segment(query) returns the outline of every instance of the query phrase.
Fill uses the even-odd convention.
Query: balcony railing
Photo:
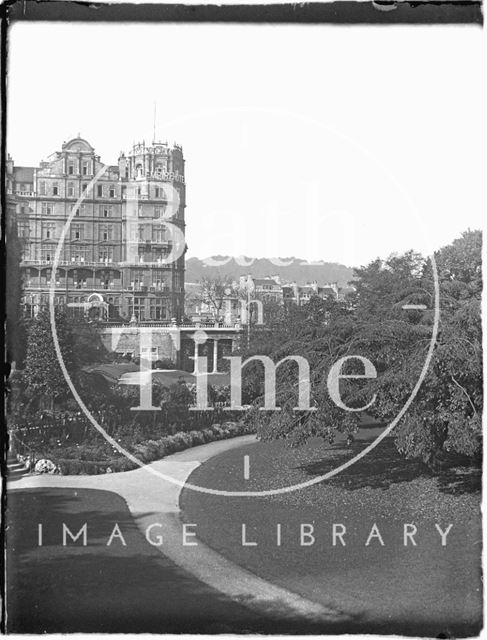
[[[139,267],[171,268],[172,263],[166,263],[159,260],[159,259],[144,261],[139,259],[139,260],[122,261],[118,262],[112,261],[97,261],[73,260],[60,260],[56,263],[58,267],[64,267],[81,268],[85,267],[108,268]],[[24,258],[21,263],[21,266],[52,266],[55,260],[35,259]]]

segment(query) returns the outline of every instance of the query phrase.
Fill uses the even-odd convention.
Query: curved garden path
[[[174,454],[147,466],[156,471],[180,480],[180,485],[162,479],[146,468],[127,472],[92,476],[66,476],[32,475],[8,482],[8,492],[30,489],[51,488],[74,488],[112,491],[124,499],[137,525],[144,533],[149,525],[155,522],[160,523],[164,538],[164,544],[156,548],[165,556],[203,583],[232,599],[264,615],[272,614],[280,619],[304,619],[310,623],[338,626],[350,619],[349,615],[330,606],[312,601],[282,587],[272,584],[230,561],[198,540],[196,546],[182,546],[183,526],[180,516],[180,497],[184,483],[193,471],[211,457],[255,441],[255,436],[243,436],[232,439],[205,444]]]

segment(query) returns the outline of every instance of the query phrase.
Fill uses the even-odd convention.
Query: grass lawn
[[[9,633],[57,633],[80,632],[117,633],[269,633],[273,632],[290,633],[298,628],[291,623],[284,623],[271,615],[267,619],[258,618],[254,612],[222,596],[179,568],[148,543],[131,516],[124,501],[115,493],[83,489],[34,489],[10,491],[8,496],[7,625]],[[88,525],[88,544],[84,548],[80,541],[62,547],[62,522],[75,534],[86,521]],[[117,539],[110,547],[106,544],[117,522],[126,542],[125,548]],[[38,523],[43,523],[43,547],[38,546]]]
[[[184,521],[197,524],[198,537],[224,555],[258,575],[313,600],[333,605],[353,613],[353,620],[345,631],[457,637],[478,634],[482,617],[480,564],[481,548],[479,470],[457,467],[435,478],[419,463],[404,460],[397,454],[391,438],[386,438],[373,452],[333,479],[299,491],[263,498],[221,497],[184,490],[182,497]],[[209,460],[193,472],[189,481],[203,486],[229,490],[257,490],[280,487],[300,482],[324,473],[357,452],[379,433],[376,429],[362,429],[351,453],[341,441],[330,447],[317,438],[300,449],[290,450],[281,442],[257,443],[226,452]],[[314,526],[315,543],[311,546],[300,546],[300,526],[303,522]],[[345,547],[332,545],[332,523],[346,525]],[[404,523],[417,526],[416,546],[403,544]],[[452,523],[446,546],[442,546],[436,523],[444,530]],[[249,455],[251,477],[245,481],[243,474],[243,455]],[[384,546],[375,537],[365,546],[374,522],[380,532]],[[241,524],[246,523],[247,541],[257,542],[257,546],[242,546]],[[276,545],[276,526],[281,523],[281,546]]]

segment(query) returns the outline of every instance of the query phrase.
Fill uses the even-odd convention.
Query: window
[[[83,162],[82,167],[82,174],[84,175],[88,175],[89,173],[89,162]]]
[[[158,243],[159,243],[163,242],[164,236],[164,230],[162,226],[149,225],[151,226],[152,236],[152,241]]]
[[[83,183],[82,185],[82,189],[83,193],[85,193],[88,187],[88,183]]]
[[[101,240],[106,241],[111,240],[112,238],[113,227],[110,225],[101,225],[100,230]]]
[[[39,189],[40,195],[45,196],[46,194],[46,183],[43,181],[42,180],[39,184]]]
[[[112,207],[108,205],[101,205],[99,209],[100,218],[101,217],[107,218],[112,216]]]
[[[99,260],[102,262],[112,262],[113,260],[113,247],[105,247],[99,250]]]
[[[109,196],[110,198],[114,198],[115,196],[115,189],[113,185],[111,185],[109,189]]]
[[[45,215],[51,215],[53,212],[53,208],[51,203],[42,202],[42,214]]]
[[[72,233],[71,235],[72,239],[77,240],[82,240],[84,235],[84,232],[83,225],[79,223],[72,225]]]
[[[89,251],[89,247],[81,246],[71,246],[71,262],[86,262],[90,259]]]
[[[55,252],[55,245],[45,245],[41,247],[41,259],[48,262],[52,262],[54,258]]]
[[[67,193],[68,197],[74,197],[74,183],[72,182],[68,182],[67,187]]]
[[[159,187],[155,187],[155,198],[159,198],[160,197],[160,193],[161,189]]]
[[[22,238],[26,238],[29,237],[30,233],[30,229],[29,224],[28,222],[18,222],[17,225],[18,236]]]
[[[42,235],[43,239],[54,239],[55,237],[56,225],[52,222],[42,223]]]
[[[101,184],[97,185],[97,197],[103,197],[103,185],[99,185]]]
[[[69,162],[68,165],[68,173],[69,175],[73,175],[74,173],[74,164],[73,162]]]
[[[56,182],[54,183],[53,184],[53,196],[58,196],[59,194],[59,187],[57,182]]]
[[[163,215],[163,208],[161,207],[155,207],[154,210],[154,217],[157,218],[161,218]]]

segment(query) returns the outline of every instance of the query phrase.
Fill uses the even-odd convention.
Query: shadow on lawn
[[[122,499],[112,492],[92,490],[35,489],[26,491],[12,491],[8,496],[7,627],[8,633],[197,633],[218,634],[246,633],[259,634],[324,633],[332,623],[287,617],[285,606],[275,602],[261,603],[257,612],[250,602],[235,602],[202,583],[172,562],[148,542],[136,524]],[[84,547],[80,541],[62,546],[63,522],[74,534],[87,522],[89,543]],[[111,547],[106,544],[116,522],[126,541],[126,547],[117,539]],[[43,546],[38,546],[38,522],[43,524]]]
[[[396,449],[392,438],[385,438],[375,449],[350,467],[328,481],[331,485],[351,490],[367,487],[386,489],[395,484],[421,478],[436,478],[439,491],[455,495],[478,492],[481,488],[481,467],[463,456],[449,456],[448,467],[432,472],[423,462],[416,460],[408,460],[401,456]],[[332,468],[356,455],[367,446],[370,442],[356,441],[350,449],[345,449],[342,444],[333,445],[330,450],[334,453],[332,466],[328,457],[316,462],[296,467],[313,476],[323,474]]]

